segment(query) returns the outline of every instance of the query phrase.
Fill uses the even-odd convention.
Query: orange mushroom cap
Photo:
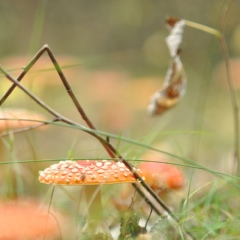
[[[4,109],[1,109],[0,114],[0,131],[4,131],[4,130],[21,128],[26,127],[34,126],[40,123],[42,121],[46,121],[46,118],[42,115],[34,112],[19,108],[8,108]],[[27,121],[28,119],[31,120],[35,120],[33,121]],[[40,121],[40,122],[36,122],[36,121]]]
[[[179,189],[183,187],[184,183],[184,176],[182,172],[177,168],[169,164],[154,162],[143,162],[137,167],[143,172],[141,173],[145,176],[145,180],[148,185],[154,190],[162,191],[172,189]]]
[[[66,161],[61,161],[58,163],[52,165],[44,170],[39,172],[39,181],[46,184],[51,184],[74,185],[83,185],[110,184],[128,182],[138,182],[137,178],[133,174],[123,163],[119,162],[103,160],[99,161],[90,160],[78,161],[72,161],[68,160]],[[135,169],[140,175],[141,175],[141,170]]]
[[[63,223],[63,222],[67,220],[63,218],[63,216],[55,212],[54,211],[54,216],[50,214],[47,207],[39,209],[39,202],[31,201],[25,199],[20,201],[2,202],[0,204],[0,239],[5,240],[21,239],[28,240],[37,239],[41,239],[44,237],[47,239],[59,239],[61,236],[59,226],[59,222]]]

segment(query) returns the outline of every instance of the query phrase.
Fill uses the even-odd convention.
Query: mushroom
[[[168,193],[172,190],[178,190],[183,188],[184,184],[184,176],[182,172],[176,167],[170,164],[155,162],[141,162],[138,167],[142,172],[142,174],[145,176],[145,180],[148,185],[162,198],[168,197]]]
[[[138,165],[138,167],[141,171],[141,172],[144,177],[145,181],[157,194],[161,199],[169,205],[174,206],[180,202],[174,197],[172,197],[172,191],[178,191],[179,196],[182,194],[181,190],[183,190],[184,184],[184,176],[182,172],[176,167],[168,163],[152,162],[148,162],[143,162]],[[132,197],[134,192],[132,186],[124,186],[118,198],[113,198],[112,202],[115,207],[121,212],[126,212],[129,206],[132,201]],[[136,198],[135,201],[140,205],[142,205],[142,209],[144,213],[148,214],[149,210],[148,206],[144,203],[142,199]],[[145,194],[148,195],[148,193]]]
[[[66,229],[67,233],[68,231],[66,228],[66,219],[62,215],[55,211],[54,210],[54,214],[50,214],[47,207],[39,206],[38,202],[27,199],[22,199],[17,201],[3,202],[0,203],[0,239],[10,240],[17,239],[22,240],[43,239],[43,238],[47,240],[60,239],[63,232],[64,227],[64,234]]]
[[[39,123],[35,121],[46,121],[46,119],[44,116],[37,113],[20,108],[8,108],[4,109],[1,109],[0,114],[0,131],[12,130],[14,129],[28,127],[35,126],[39,124]]]
[[[46,121],[46,117],[38,113],[21,108],[0,108],[0,137],[9,135],[9,131],[14,132],[20,130],[26,130],[37,127],[42,130],[46,128],[46,125],[42,125],[38,121],[43,122],[41,121]],[[28,172],[27,166],[12,164],[14,165],[9,165],[13,172],[10,177],[12,178],[8,182],[12,184],[12,191],[13,197],[17,197],[17,191],[15,185],[18,185],[21,180],[18,180],[23,176],[27,176],[22,172]],[[15,144],[13,149],[13,144],[9,141],[5,141],[1,140],[0,143],[1,161],[8,161],[12,158],[13,154],[17,148]],[[3,179],[5,178],[4,173],[2,173]],[[21,150],[23,147],[21,144]],[[25,140],[26,135],[23,139]]]
[[[87,212],[87,220],[86,224],[83,229],[83,233],[91,234],[95,234],[100,232],[110,234],[108,229],[105,224],[101,222],[102,216],[101,190],[101,185],[106,184],[126,183],[127,182],[132,183],[137,181],[136,177],[133,174],[123,163],[119,162],[103,160],[99,161],[95,160],[73,161],[68,160],[66,161],[60,161],[59,163],[51,165],[51,166],[43,171],[40,171],[39,181],[46,184],[69,185],[80,185],[85,186],[84,191],[85,195],[85,199],[89,206]],[[141,175],[141,170],[137,169],[135,170]]]

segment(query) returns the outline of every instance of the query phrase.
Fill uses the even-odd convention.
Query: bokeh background
[[[184,33],[181,56],[188,79],[187,92],[182,101],[173,109],[160,116],[152,118],[147,115],[146,108],[151,95],[161,87],[170,59],[165,40],[169,32],[165,27],[165,16],[176,16],[218,29],[224,21],[224,32],[232,64],[233,82],[239,104],[240,70],[240,23],[239,19],[240,1],[233,1],[224,20],[223,13],[225,1],[214,0],[210,1],[144,0],[71,0],[31,1],[1,0],[0,5],[0,64],[16,78],[21,70],[45,43],[50,46],[84,109],[98,129],[154,146],[195,162],[213,170],[229,173],[233,171],[232,157],[234,145],[233,111],[223,63],[223,56],[217,38],[206,33],[186,27]],[[16,165],[25,169],[29,175],[17,175],[28,184],[13,190],[11,184],[7,187],[0,187],[1,199],[7,198],[16,190],[18,195],[41,198],[48,187],[40,185],[37,181],[38,170],[49,165],[46,160],[72,157],[103,157],[107,155],[97,141],[81,131],[63,127],[51,126],[43,131],[37,130],[16,135],[14,139],[14,147],[10,155],[8,146],[12,139],[4,138],[1,144],[3,161],[37,160],[46,159],[41,163]],[[64,116],[84,124],[61,83],[48,57],[45,53],[36,65],[22,81],[31,91]],[[1,107],[19,107],[34,110],[45,115],[50,121],[52,117],[33,102],[19,90],[15,90]],[[110,139],[124,155],[132,160],[140,159],[146,149],[123,141]],[[204,171],[193,170],[187,167],[181,167],[187,177],[193,176],[191,187],[194,189],[217,177]],[[11,84],[0,74],[0,94],[2,95]],[[4,164],[1,171],[8,174],[9,166]],[[183,163],[180,159],[169,157],[169,161]]]

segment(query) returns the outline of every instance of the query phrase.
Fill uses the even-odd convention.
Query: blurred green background
[[[92,65],[123,68],[128,67],[137,71],[146,73],[147,70],[158,71],[166,66],[168,62],[168,53],[164,39],[167,33],[164,21],[167,14],[191,20],[209,26],[217,28],[223,5],[225,1],[163,1],[153,0],[149,1],[137,0],[125,0],[121,1],[111,0],[94,1],[74,0],[68,2],[60,0],[44,1],[4,1],[0,2],[1,33],[0,37],[1,47],[0,53],[2,57],[14,54],[34,54],[43,44],[48,43],[53,49],[56,54],[65,54],[92,59]],[[184,52],[183,57],[185,64],[192,69],[192,63],[199,73],[197,66],[205,59],[208,52],[202,49],[207,50],[211,36],[188,28],[185,33],[183,46]],[[231,52],[234,56],[239,54],[240,48],[238,44],[239,34],[239,23],[238,14],[240,5],[238,1],[233,1],[230,11],[225,22],[225,35],[228,41]],[[212,56],[215,60],[220,58],[220,54]],[[143,64],[144,69],[140,68]]]

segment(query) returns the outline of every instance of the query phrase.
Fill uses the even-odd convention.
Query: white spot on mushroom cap
[[[98,167],[104,165],[100,162],[97,162],[96,165]]]

